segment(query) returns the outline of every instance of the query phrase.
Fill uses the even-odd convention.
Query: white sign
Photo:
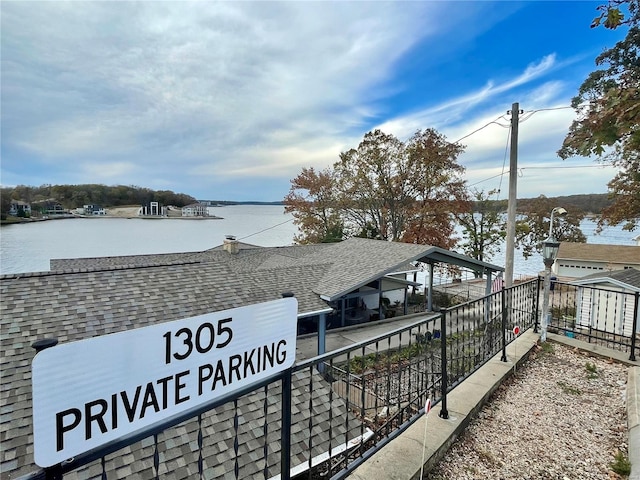
[[[290,367],[295,362],[297,323],[297,299],[290,297],[264,303],[213,313],[59,345],[39,352],[33,360],[32,370],[34,447],[35,463],[41,467],[51,466],[159,422],[165,419],[267,378]]]

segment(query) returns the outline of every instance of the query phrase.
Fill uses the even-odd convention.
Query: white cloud
[[[35,177],[48,176],[47,183],[94,182],[137,184],[187,191],[194,185],[205,186],[255,177],[292,179],[303,166],[326,167],[337,160],[339,152],[358,145],[364,133],[375,125],[404,139],[420,128],[435,127],[453,141],[503,115],[516,97],[527,110],[567,104],[576,87],[550,76],[578,59],[563,60],[555,54],[543,55],[514,74],[511,69],[497,69],[495,74],[480,81],[481,86],[451,94],[446,83],[431,98],[397,110],[389,100],[414,87],[397,72],[403,68],[411,70],[419,48],[428,51],[426,71],[440,67],[519,7],[511,3],[498,10],[483,2],[458,4],[436,2],[71,2],[42,2],[2,2],[2,69],[3,175],[22,171],[19,183],[28,183],[29,167]],[[508,130],[494,124],[464,140],[468,150],[461,159],[467,169],[492,172],[501,161]],[[536,154],[537,147],[561,140],[558,132],[568,127],[571,111],[537,113],[522,125],[522,146]],[[37,159],[37,167],[23,161],[20,156]],[[508,124],[508,116],[497,121]]]
[[[282,152],[294,151],[300,155],[297,165],[309,160],[321,160],[336,149],[324,146],[306,153],[307,138],[341,135],[375,115],[375,106],[364,98],[376,98],[375,90],[389,75],[395,61],[430,29],[426,12],[443,8],[436,4],[354,3],[297,3],[250,3],[174,2],[126,3],[49,2],[40,4],[38,9],[15,4],[3,4],[3,38],[13,39],[2,81],[16,92],[3,106],[10,116],[22,110],[23,115],[11,130],[11,142],[37,155],[65,162],[76,156],[90,156],[95,163],[102,157],[135,157],[138,162],[223,160],[242,163],[248,145],[260,146],[264,151],[250,156],[252,164],[237,171],[269,170]],[[25,83],[17,84],[18,77],[31,75]]]
[[[417,130],[431,126],[441,129],[454,125],[454,131],[451,135],[452,142],[456,137],[455,132],[468,132],[474,129],[468,129],[462,130],[462,126],[469,127],[471,122],[466,119],[468,114],[480,105],[485,104],[490,100],[494,101],[499,95],[512,90],[527,83],[537,79],[553,68],[555,61],[555,54],[549,54],[537,62],[530,64],[523,73],[514,78],[496,84],[494,80],[488,80],[484,87],[456,98],[448,99],[441,103],[426,108],[413,113],[385,121],[378,128],[386,132],[391,133],[401,138],[406,138]],[[473,123],[478,123],[474,117]]]

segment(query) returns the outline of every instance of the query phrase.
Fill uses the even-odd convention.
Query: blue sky
[[[519,127],[518,198],[604,192],[615,171],[584,157],[561,161],[556,154],[575,115],[568,107],[580,84],[595,67],[594,57],[623,38],[626,32],[589,28],[600,2],[554,1],[512,2],[417,2],[154,2],[5,1],[0,2],[2,46],[1,94],[2,153],[0,182],[3,186],[88,183],[133,185],[185,193],[200,199],[279,201],[288,193],[290,182],[305,166],[321,169],[337,161],[340,152],[356,147],[367,131],[379,128],[404,140],[418,129],[435,128],[453,142],[488,124],[462,141],[466,148],[458,162],[466,168],[465,178],[474,189],[501,189],[500,198],[508,197],[508,135],[508,112],[516,101],[524,111]]]

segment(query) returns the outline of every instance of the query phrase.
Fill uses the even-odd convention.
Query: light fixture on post
[[[553,236],[553,225],[554,213],[562,216],[568,213],[563,207],[555,207],[551,213],[549,232],[549,236],[542,244],[543,261],[545,266],[545,271],[543,289],[543,303],[541,325],[541,330],[540,341],[545,343],[547,334],[547,328],[550,321],[549,301],[550,293],[551,271],[552,266],[556,260],[560,244]]]
[[[550,218],[549,235],[549,240],[553,240],[554,239],[553,232],[553,228],[554,214],[558,214],[559,216],[563,216],[567,214],[567,210],[561,207],[556,207],[552,209]]]

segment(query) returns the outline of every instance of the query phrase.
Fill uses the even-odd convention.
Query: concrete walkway
[[[640,480],[640,367],[632,367],[629,372],[629,378],[627,386],[627,408],[629,435],[629,457],[632,467],[629,480]]]
[[[502,362],[500,352],[450,393],[447,400],[448,419],[440,419],[441,404],[436,404],[427,416],[430,434],[430,443],[426,446],[424,472],[429,471],[445,454],[448,449],[503,381],[513,373],[514,367],[523,363],[537,342],[539,336],[528,329],[507,347],[508,362]],[[425,421],[424,416],[376,453],[350,476],[354,480],[370,480],[376,478],[384,478],[390,480],[412,480],[420,477]],[[629,437],[629,456],[632,466],[630,480],[640,480],[640,361],[630,362],[628,353],[621,352],[554,334],[548,334],[548,341],[560,343],[630,365],[627,387],[627,406]],[[430,317],[437,318],[439,314],[428,315],[424,313],[375,323],[329,331],[326,340],[328,352],[390,331]],[[312,334],[298,339],[297,352],[298,360],[314,357],[317,353],[317,337]]]

